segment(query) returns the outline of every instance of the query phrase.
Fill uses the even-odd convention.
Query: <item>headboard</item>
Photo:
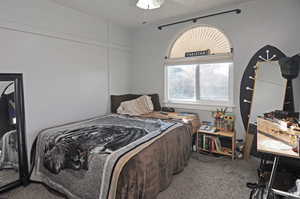
[[[111,95],[111,113],[116,113],[118,108],[122,102],[132,100],[137,98],[143,95],[133,94],[126,94],[124,95]],[[150,96],[154,107],[154,111],[161,111],[161,107],[159,99],[159,95],[157,94],[145,94],[149,96]]]

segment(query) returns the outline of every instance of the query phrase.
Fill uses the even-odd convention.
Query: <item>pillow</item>
[[[144,95],[134,100],[126,101],[121,103],[120,107],[117,109],[117,113],[121,114],[125,114],[132,115],[136,116],[153,112],[154,109],[153,104],[151,100],[151,97]]]
[[[111,111],[112,113],[116,113],[118,109],[122,102],[136,99],[137,98],[142,96],[144,95],[131,94],[127,94],[123,95],[111,95]],[[157,94],[145,94],[145,95],[150,96],[154,107],[154,111],[161,111],[161,107],[159,99],[159,95]]]

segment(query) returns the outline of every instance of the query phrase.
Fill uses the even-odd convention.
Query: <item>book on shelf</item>
[[[211,152],[223,152],[223,150],[220,139],[217,137],[204,134],[203,135],[199,135],[198,144],[203,150]]]

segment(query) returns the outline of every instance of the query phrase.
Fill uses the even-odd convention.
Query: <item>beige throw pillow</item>
[[[152,101],[150,96],[144,95],[134,100],[126,101],[121,103],[121,104],[117,110],[117,113],[122,114],[126,114],[136,116],[153,112],[154,108]]]

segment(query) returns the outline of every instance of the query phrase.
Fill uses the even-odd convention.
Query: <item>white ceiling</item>
[[[154,10],[141,10],[135,6],[137,0],[50,0],[59,4],[85,13],[90,15],[102,17],[106,18],[119,24],[123,24],[125,26],[141,26],[143,21],[147,21],[149,23],[153,23],[170,18],[192,14],[197,12],[215,8],[219,8],[231,4],[244,2],[250,0],[165,0],[165,2],[161,8]]]

